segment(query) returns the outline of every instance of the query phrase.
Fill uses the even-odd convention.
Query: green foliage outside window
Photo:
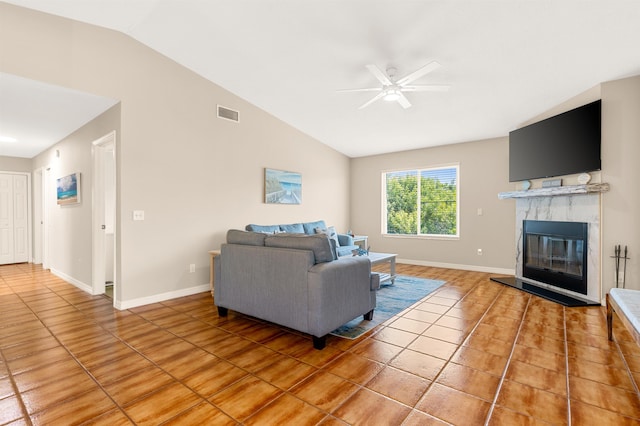
[[[430,169],[402,172],[396,172],[386,173],[386,207],[387,219],[386,228],[388,234],[421,235],[457,235],[457,219],[458,215],[457,194],[457,166],[448,168]]]

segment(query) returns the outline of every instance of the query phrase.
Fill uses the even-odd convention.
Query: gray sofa
[[[353,238],[347,234],[338,234],[333,227],[327,227],[324,220],[318,221],[288,224],[264,225],[248,224],[244,230],[269,234],[282,233],[292,233],[312,235],[321,232],[326,232],[335,242],[337,256],[343,256],[352,255],[352,250],[359,248],[354,243]]]
[[[221,246],[221,254],[215,264],[215,294],[214,299],[219,315],[226,316],[229,309],[287,327],[313,336],[313,344],[316,349],[324,348],[327,334],[360,315],[366,320],[371,320],[376,303],[376,291],[379,287],[379,275],[371,272],[371,264],[367,256],[343,257],[335,260],[328,236],[324,234],[269,234],[236,230],[230,230],[227,234],[227,242]]]

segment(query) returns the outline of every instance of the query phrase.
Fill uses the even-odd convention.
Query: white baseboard
[[[397,263],[401,263],[413,265],[433,267],[452,269],[471,271],[490,273],[508,275],[515,275],[515,268],[511,269],[488,267],[473,265],[449,264],[451,263],[432,262],[419,260],[403,259],[397,259]]]
[[[64,273],[53,268],[50,268],[51,273],[60,278],[82,290],[90,294],[93,294],[93,287],[74,278]]]
[[[145,297],[120,302],[115,300],[114,307],[120,310],[123,310],[160,302],[168,300],[191,295],[208,291],[210,291],[210,284],[208,283],[202,285],[168,292]]]

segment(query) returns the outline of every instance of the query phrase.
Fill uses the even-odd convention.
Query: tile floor
[[[640,423],[640,349],[619,322],[615,321],[616,342],[608,342],[603,308],[567,308],[492,282],[489,274],[403,265],[397,265],[400,274],[447,280],[445,285],[411,308],[355,341],[330,337],[324,351],[314,351],[309,337],[236,314],[219,319],[208,292],[125,311],[115,310],[106,296],[91,296],[32,264],[0,266],[0,425],[39,424],[154,424],[339,425],[343,424],[390,425],[512,425],[516,424],[627,425]]]

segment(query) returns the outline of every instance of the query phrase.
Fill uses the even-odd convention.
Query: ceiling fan
[[[442,66],[437,62],[434,61],[400,79],[396,80],[396,75],[397,69],[392,66],[388,66],[385,73],[377,65],[366,65],[366,68],[382,83],[382,87],[338,90],[338,92],[351,92],[378,91],[379,93],[367,102],[358,108],[363,109],[379,99],[383,99],[386,101],[396,101],[405,109],[411,107],[411,104],[404,94],[404,92],[409,92],[432,91],[438,92],[449,91],[450,85],[409,85],[414,81]]]

